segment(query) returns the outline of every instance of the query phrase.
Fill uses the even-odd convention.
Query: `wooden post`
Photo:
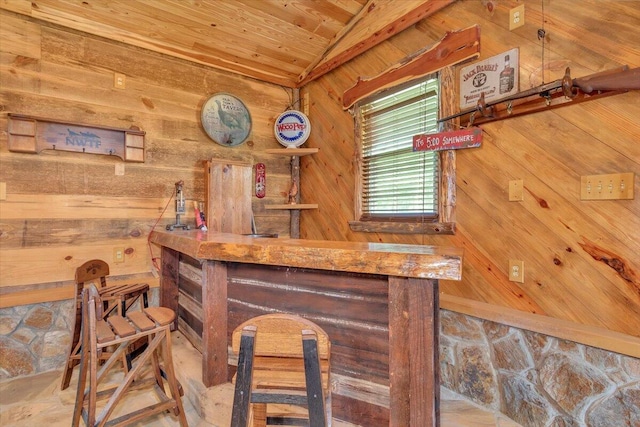
[[[439,427],[440,386],[439,375],[439,354],[438,281],[433,279],[402,278],[389,276],[389,337],[390,427]]]
[[[204,385],[208,387],[228,382],[228,372],[227,321],[228,317],[227,304],[227,266],[222,261],[203,261],[202,270],[202,308],[203,312],[202,349],[202,377]]]
[[[172,309],[177,315],[178,311],[178,298],[179,290],[178,286],[179,278],[179,259],[180,253],[172,249],[162,246],[161,259],[161,268],[160,287],[159,302],[160,306],[166,307]],[[173,323],[172,330],[177,330],[178,324],[178,317],[176,314],[176,318]]]

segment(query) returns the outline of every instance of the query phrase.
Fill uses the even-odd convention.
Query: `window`
[[[404,222],[436,222],[439,218],[438,214],[440,179],[440,165],[438,152],[426,151],[413,152],[413,135],[438,131],[438,97],[439,81],[437,76],[432,75],[420,81],[385,92],[375,98],[363,101],[356,107],[357,135],[359,142],[359,172],[357,215],[361,221]]]

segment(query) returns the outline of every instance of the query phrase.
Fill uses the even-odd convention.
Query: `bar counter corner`
[[[231,333],[237,325],[254,316],[275,312],[298,314],[320,325],[329,335],[331,344],[332,417],[363,426],[425,427],[439,425],[438,298],[438,279],[461,280],[463,249],[414,245],[265,238],[193,230],[189,231],[153,231],[148,239],[161,247],[160,304],[178,312],[177,326],[203,354],[203,383],[208,387],[229,381],[234,369],[229,363]]]

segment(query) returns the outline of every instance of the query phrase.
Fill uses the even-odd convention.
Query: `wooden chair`
[[[172,409],[182,427],[188,427],[173,366],[170,327],[175,318],[175,311],[165,307],[154,307],[146,308],[142,311],[131,311],[124,316],[114,315],[104,318],[103,313],[103,301],[95,285],[91,284],[82,294],[82,334],[80,368],[72,426],[77,427],[81,418],[90,427],[110,425],[124,426],[138,421],[151,415]],[[148,338],[149,343],[145,350],[139,355],[134,364],[118,385],[98,391],[99,386],[108,373],[130,344],[142,338]],[[133,411],[109,421],[111,415],[128,391],[141,389],[149,385],[156,392],[159,402]],[[115,345],[117,348],[97,371],[102,350]],[[160,355],[164,362],[163,366],[170,393],[170,397],[165,391],[160,370]],[[151,362],[150,378],[142,379],[143,368],[147,362]],[[97,400],[109,399],[105,406],[97,413]]]
[[[232,341],[232,349],[238,356],[238,367],[235,379],[235,388],[232,412],[231,427],[262,427],[268,425],[307,425],[311,427],[325,427],[331,423],[330,372],[329,373],[330,342],[325,331],[312,322],[298,316],[283,314],[268,314],[251,319],[238,326],[233,332]],[[299,411],[291,411],[289,407],[280,405],[293,405],[306,408],[301,419]]]
[[[81,305],[81,294],[86,285],[92,282],[99,282],[100,286],[99,291],[105,306],[102,313],[105,317],[115,312],[124,315],[129,308],[142,296],[142,307],[148,307],[148,298],[149,284],[122,284],[107,286],[106,278],[109,274],[109,267],[107,263],[101,260],[95,259],[86,262],[76,269],[75,277],[76,287],[76,314],[74,322],[74,328],[68,356],[63,373],[61,385],[62,390],[66,389],[69,385],[73,369],[80,361],[80,337],[82,312]],[[131,365],[131,359],[128,352],[123,356],[128,369]]]

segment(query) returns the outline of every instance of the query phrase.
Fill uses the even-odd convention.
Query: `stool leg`
[[[88,363],[84,350],[81,354],[80,368],[78,378],[76,398],[73,417],[72,422],[72,427],[78,427],[80,419],[82,414],[82,410],[84,402],[86,382]]]
[[[304,361],[309,417],[309,427],[326,427],[327,423],[325,410],[319,359],[318,354],[317,340],[315,334],[305,334],[303,331],[303,340],[302,338]]]
[[[251,331],[243,330],[241,340],[238,358],[238,364],[231,420],[231,427],[247,427],[249,410],[251,398],[251,388],[253,369],[253,364],[255,337],[255,330]]]
[[[172,356],[172,345],[169,324],[165,331],[163,355],[165,365],[165,369],[168,383],[172,398],[175,400],[179,413],[177,414],[181,427],[188,427],[184,409],[182,403],[174,368]]]
[[[81,286],[76,286],[76,298],[75,302],[76,310],[76,314],[74,324],[74,328],[71,341],[69,353],[62,377],[61,390],[64,390],[69,387],[73,369],[79,362],[77,358],[76,358],[79,353],[80,348],[81,334],[82,313],[81,302]]]

